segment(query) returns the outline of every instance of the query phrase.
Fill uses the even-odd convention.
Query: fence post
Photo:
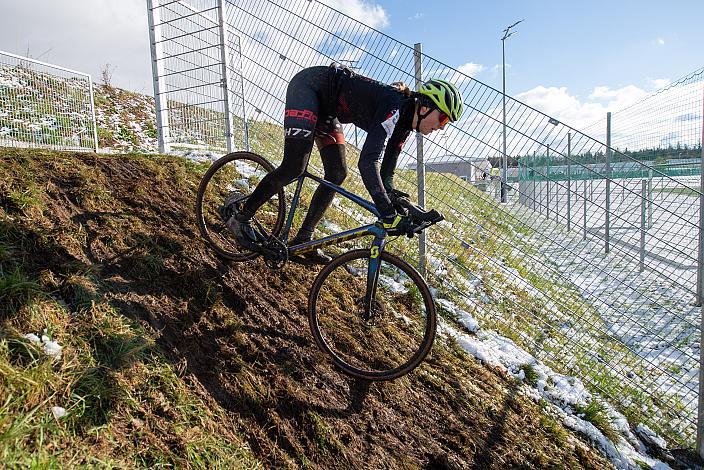
[[[421,133],[416,133],[417,159],[417,175],[418,197],[418,203],[422,209],[425,207],[425,172],[423,150],[423,137]],[[414,48],[415,76],[416,84],[416,89],[420,89],[422,83],[422,47],[421,43],[415,43]],[[426,277],[426,245],[425,232],[419,233],[419,270],[422,276]]]
[[[550,201],[551,197],[550,184],[551,181],[550,176],[550,148],[548,144],[546,154],[546,212],[546,217],[549,221],[550,215]]]
[[[233,134],[230,103],[230,89],[231,91],[230,73],[227,66],[228,51],[227,36],[227,27],[225,22],[224,5],[224,0],[218,0],[217,6],[218,12],[218,21],[220,40],[220,49],[221,71],[222,76],[221,81],[221,85],[224,107],[224,131],[226,140],[227,152],[229,153],[233,151]]]
[[[649,169],[648,192],[648,228],[652,228],[653,196],[653,172],[652,168]]]
[[[703,92],[702,115],[702,137],[700,143],[700,195],[699,199],[700,205],[699,234],[698,258],[697,281],[697,296],[696,301],[698,306],[702,306],[704,303],[704,94]]]
[[[568,133],[567,166],[567,227],[568,231],[571,231],[571,133]]]
[[[700,457],[704,459],[704,360],[704,302],[702,302],[702,295],[704,291],[704,274],[702,271],[704,268],[704,94],[703,92],[702,109],[702,137],[700,143],[700,198],[699,243],[697,288],[697,300],[700,306],[700,356],[699,379],[698,410],[696,445],[697,451]]]
[[[647,181],[644,179],[642,179],[642,185],[641,192],[642,196],[641,207],[641,223],[640,246],[640,272],[644,272],[645,250],[645,237],[647,228],[646,223],[646,212],[647,190]]]
[[[237,61],[239,76],[241,98],[244,139],[244,151],[250,151],[249,138],[249,127],[247,119],[246,104],[244,85],[243,67],[242,60],[242,48],[240,36],[234,35],[237,41]]]
[[[584,186],[583,193],[584,191],[583,199],[584,203],[583,204],[583,239],[586,240],[587,230],[587,179],[584,179]]]
[[[536,161],[536,151],[534,151],[531,161],[532,177],[533,190],[532,193],[533,198],[532,203],[532,209],[534,213],[536,210],[536,204],[537,202],[536,197],[536,193],[538,188],[537,181],[537,177],[535,173]]]
[[[97,123],[95,109],[94,90],[93,85],[92,78],[93,77],[89,76],[89,84],[90,100],[91,114],[93,127],[93,131],[94,149],[95,153],[98,153],[99,147],[97,132]]]
[[[170,137],[167,98],[159,83],[159,77],[164,75],[163,55],[162,42],[157,43],[156,27],[161,23],[159,10],[153,6],[153,0],[147,0],[150,43],[153,81],[155,106],[158,135],[158,143],[160,153],[166,153],[170,152]]]
[[[610,250],[610,198],[611,196],[610,191],[611,169],[611,112],[607,112],[607,118],[606,143],[607,147],[606,152],[606,184],[605,219],[605,253],[608,254]]]

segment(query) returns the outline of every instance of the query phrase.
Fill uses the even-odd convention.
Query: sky
[[[701,20],[704,16],[704,0],[674,0],[666,4],[650,0],[592,0],[588,2],[505,0],[495,2],[446,0],[323,0],[328,4],[407,44],[421,43],[424,53],[465,72],[494,88],[501,89],[501,30],[518,20],[522,20],[506,43],[507,93],[549,114],[563,113],[567,109],[587,110],[595,115],[610,110],[620,109],[661,87],[704,66],[704,51],[701,34]],[[99,82],[106,64],[110,64],[113,85],[147,94],[152,94],[152,87],[146,0],[0,0],[0,49],[89,73]]]

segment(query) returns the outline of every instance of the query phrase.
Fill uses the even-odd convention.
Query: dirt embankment
[[[103,156],[3,150],[0,162],[0,222],[3,234],[12,234],[14,259],[22,259],[21,270],[27,278],[41,283],[51,273],[51,294],[73,311],[80,312],[77,287],[67,280],[90,273],[92,295],[109,303],[121,315],[141,324],[145,333],[174,365],[181,365],[183,379],[216,412],[226,416],[228,431],[236,432],[265,467],[358,468],[610,468],[608,462],[530,400],[516,393],[516,382],[476,362],[454,346],[439,339],[427,361],[410,376],[390,383],[366,385],[346,378],[331,367],[310,336],[305,313],[307,292],[318,270],[292,265],[275,272],[259,261],[231,265],[213,256],[196,232],[193,205],[197,183],[204,168],[172,157]],[[121,439],[139,444],[138,428],[120,424]],[[188,465],[199,465],[176,445],[170,449]],[[122,418],[117,406],[108,412],[108,421],[117,426]],[[152,420],[169,419],[169,414],[150,414]],[[15,302],[12,312],[21,311],[22,305]]]

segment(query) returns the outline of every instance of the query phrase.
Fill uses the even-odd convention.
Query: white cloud
[[[474,77],[485,69],[484,65],[469,62],[458,67],[459,71],[471,77]]]
[[[646,97],[649,94],[644,90],[633,85],[629,85],[615,90],[605,86],[597,86],[589,96],[591,100],[606,102],[606,106],[609,111],[613,111],[624,108]]]
[[[654,89],[658,90],[663,88],[671,84],[672,80],[668,78],[662,78],[660,79],[650,79],[649,81]]]
[[[656,43],[659,45],[663,45],[665,44],[665,40],[662,38],[657,38]]]
[[[669,88],[661,93],[650,95],[644,90],[632,85],[615,89],[605,86],[596,87],[586,99],[582,100],[578,96],[571,95],[566,87],[549,87],[539,86],[520,94],[516,95],[516,99],[602,142],[606,142],[606,112],[612,112],[612,145],[617,148],[628,148],[633,149],[680,144],[695,145],[699,142],[701,134],[701,116],[694,111],[689,110],[693,107],[673,106],[673,103],[681,103],[691,96],[699,96],[701,92],[700,82]],[[659,83],[669,83],[669,79],[658,79]]]
[[[497,64],[491,67],[491,78],[495,79],[500,76],[501,76],[502,72],[502,66],[501,64]],[[505,66],[507,71],[512,67],[511,64],[506,63]]]
[[[386,11],[380,5],[368,3],[362,0],[322,0],[322,2],[335,9],[373,28],[378,29],[386,27],[390,25]]]
[[[647,96],[647,92],[633,85],[629,85],[615,90],[605,86],[596,87],[585,101],[581,101],[577,96],[571,95],[566,87],[549,87],[539,86],[515,96],[517,99],[577,129],[581,129],[605,117],[606,112],[622,109]]]
[[[516,95],[516,99],[544,113],[577,128],[581,125],[591,124],[605,113],[604,108],[601,104],[593,103],[582,103],[577,97],[570,95],[566,87],[549,87],[539,86],[525,92]]]
[[[415,13],[415,15],[409,17],[408,20],[415,21],[413,20],[418,20],[424,17],[425,16],[424,13],[423,13],[417,12],[419,13]]]

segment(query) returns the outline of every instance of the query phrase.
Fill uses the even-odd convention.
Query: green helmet
[[[433,105],[448,116],[452,122],[457,121],[461,116],[463,108],[462,96],[454,85],[444,80],[438,79],[430,79],[423,84],[417,92],[427,97],[432,101]]]

